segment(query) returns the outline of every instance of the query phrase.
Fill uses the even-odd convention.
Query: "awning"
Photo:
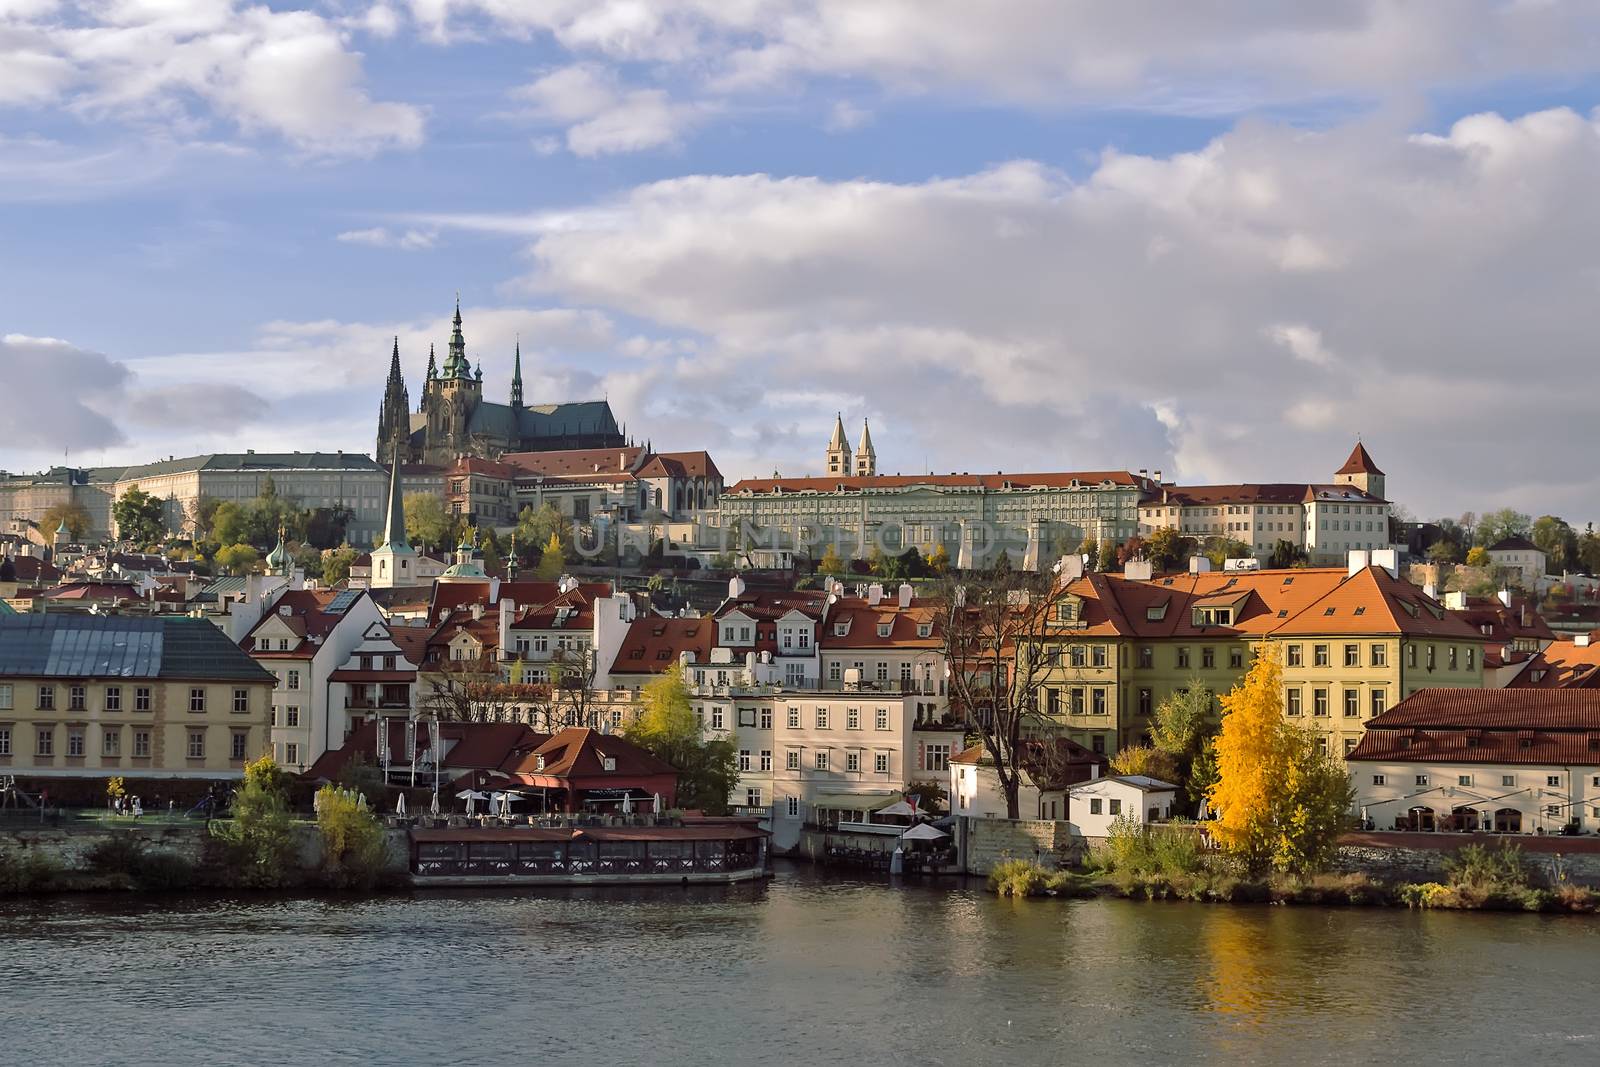
[[[875,812],[894,803],[900,799],[899,793],[852,793],[850,794],[818,794],[813,803],[813,808],[840,811],[859,811],[869,813]]]

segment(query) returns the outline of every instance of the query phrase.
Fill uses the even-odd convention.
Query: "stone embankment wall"
[[[1331,866],[1338,873],[1362,873],[1380,881],[1393,883],[1439,881],[1446,877],[1445,865],[1463,846],[1474,844],[1497,848],[1508,842],[1521,848],[1527,866],[1544,879],[1554,882],[1561,880],[1600,887],[1600,838],[1550,836],[1425,833],[1363,833],[1346,834]]]
[[[1008,859],[1036,860],[1049,868],[1077,866],[1085,857],[1092,840],[1070,833],[1070,824],[1064,821],[1033,820],[977,819],[962,817],[957,824],[957,846],[967,874],[986,875],[998,863]]]

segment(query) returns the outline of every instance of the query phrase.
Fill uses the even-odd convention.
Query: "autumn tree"
[[[212,559],[216,566],[235,575],[240,575],[252,572],[260,562],[262,554],[251,544],[238,543],[219,548]]]
[[[546,500],[537,510],[530,505],[523,508],[519,515],[516,534],[518,543],[533,546],[547,545],[553,535],[563,545],[573,544],[572,524],[552,502]]]
[[[940,577],[944,577],[949,573],[951,566],[950,556],[945,546],[941,542],[927,558],[927,564],[931,574]]]
[[[641,690],[641,712],[625,731],[625,738],[678,770],[678,806],[699,809],[711,814],[724,814],[738,777],[735,743],[727,738],[706,738],[690,702],[690,694],[682,664],[675,664]]]
[[[82,542],[92,528],[92,519],[86,507],[79,502],[64,502],[53,505],[44,512],[39,524],[46,537],[54,537],[58,528],[65,524],[68,539],[72,542]]]
[[[141,545],[150,545],[160,542],[167,534],[164,501],[143,491],[135,483],[112,506],[112,516],[118,535],[122,540]]]
[[[827,575],[836,576],[845,572],[845,562],[839,554],[835,545],[830,542],[826,548],[817,566],[817,572]]]
[[[1223,848],[1240,859],[1249,875],[1258,878],[1272,869],[1298,874],[1316,871],[1330,858],[1353,797],[1343,766],[1320,747],[1316,732],[1284,719],[1281,670],[1276,651],[1263,646],[1247,676],[1222,700],[1223,718],[1215,746],[1218,778],[1208,797],[1217,814],[1212,833]]]
[[[1102,572],[1108,572],[1116,570],[1118,566],[1117,547],[1114,542],[1108,539],[1101,539],[1098,544],[1098,549],[1095,564],[1095,570]]]
[[[561,576],[566,566],[565,555],[562,543],[554,532],[545,544],[536,571],[536,577],[545,580],[555,580]]]
[[[949,664],[952,709],[978,737],[994,767],[1009,819],[1019,818],[1019,794],[1028,742],[1034,737],[1052,732],[1055,726],[1040,705],[1041,685],[1049,673],[1048,648],[1060,641],[1054,575],[1012,571],[1002,555],[989,570],[950,580],[942,592],[944,653]]]
[[[1111,760],[1109,765],[1113,774],[1145,776],[1173,784],[1177,774],[1176,763],[1170,754],[1158,748],[1147,745],[1123,746]]]
[[[1486,548],[1482,546],[1475,546],[1468,551],[1466,558],[1466,566],[1476,568],[1487,568],[1492,566],[1492,561]]]

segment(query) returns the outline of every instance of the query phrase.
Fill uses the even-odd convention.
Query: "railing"
[[[719,683],[699,683],[690,687],[691,695],[704,697],[708,696],[731,697],[746,694],[756,695],[783,692],[808,692],[877,695],[916,695],[932,697],[946,696],[945,688],[942,682],[898,679],[847,682],[841,679],[823,679],[807,678],[760,683],[750,682],[742,679]]]
[[[354,698],[346,697],[344,704],[345,710],[409,710],[413,704],[409,698],[396,700],[388,699],[381,699],[375,700],[363,698]]]

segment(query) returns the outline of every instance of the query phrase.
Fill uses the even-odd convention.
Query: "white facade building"
[[[1073,785],[1068,790],[1069,809],[1067,815],[1074,833],[1084,837],[1103,838],[1108,836],[1113,822],[1124,816],[1141,826],[1167,820],[1171,817],[1177,790],[1175,785],[1142,775],[1130,775],[1099,778]]]

